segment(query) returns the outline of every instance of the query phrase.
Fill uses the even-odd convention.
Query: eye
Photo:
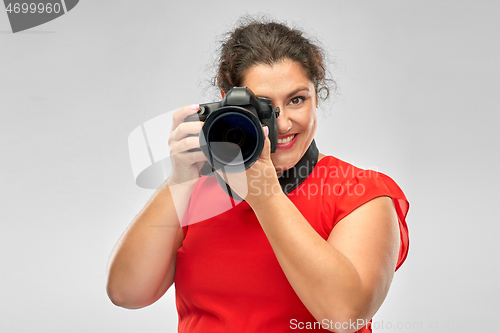
[[[305,99],[306,98],[302,96],[299,96],[292,98],[289,103],[289,104],[294,105],[298,105],[302,103]]]

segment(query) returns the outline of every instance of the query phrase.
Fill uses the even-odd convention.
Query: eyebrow
[[[289,98],[301,91],[305,91],[309,92],[309,88],[306,86],[301,86],[293,91],[287,95],[287,98]],[[262,95],[257,95],[260,97],[268,98],[270,98]]]
[[[288,98],[289,98],[301,91],[306,90],[309,92],[309,88],[305,86],[303,86],[293,91],[289,94],[288,93]]]

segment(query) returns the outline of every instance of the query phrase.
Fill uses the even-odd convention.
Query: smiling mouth
[[[285,138],[281,139],[278,138],[277,140],[278,144],[282,144],[287,143],[291,141],[295,138],[296,134],[292,135],[291,135]]]

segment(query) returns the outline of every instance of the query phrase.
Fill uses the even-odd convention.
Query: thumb
[[[269,127],[267,126],[263,126],[263,130],[266,137],[268,137],[269,133]]]
[[[268,136],[269,134],[269,129],[267,126],[263,126],[263,131],[265,135],[264,148],[263,146],[262,156],[269,157],[270,157],[270,141]]]

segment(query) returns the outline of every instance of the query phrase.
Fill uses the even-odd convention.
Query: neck
[[[278,175],[280,184],[284,193],[287,194],[294,190],[296,188],[310,175],[319,159],[320,159],[319,152],[317,148],[314,139],[302,157],[292,168],[282,171],[280,170]]]

